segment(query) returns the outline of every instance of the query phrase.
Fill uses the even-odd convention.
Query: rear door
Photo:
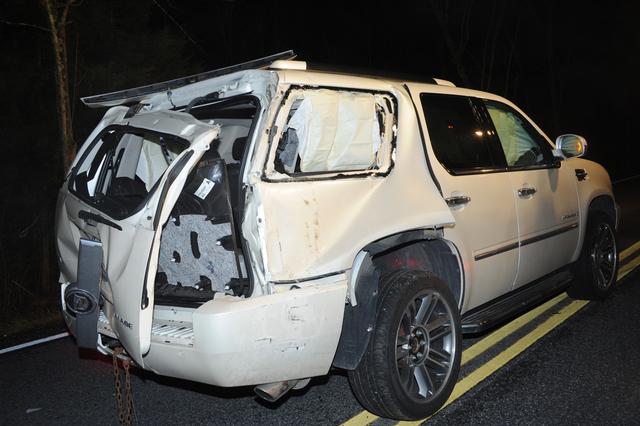
[[[428,134],[428,155],[435,175],[441,187],[442,194],[450,208],[455,220],[455,226],[445,228],[445,237],[454,243],[464,258],[465,276],[466,310],[476,307],[511,290],[515,279],[518,259],[518,234],[516,208],[510,180],[505,172],[504,158],[496,139],[487,129],[482,105],[477,100],[464,96],[429,93],[420,93],[416,90],[415,96],[421,101],[423,117]]]
[[[80,238],[101,241],[103,251],[101,292],[104,302],[112,307],[111,325],[122,344],[133,359],[143,366],[142,356],[149,350],[152,319],[155,275],[160,242],[160,231],[179,195],[189,172],[208,148],[210,143],[219,134],[219,128],[200,122],[188,114],[159,110],[125,119],[111,119],[101,124],[97,133],[80,152],[78,158],[59,194],[57,218],[57,236],[63,279],[73,283],[77,278],[78,250]]]

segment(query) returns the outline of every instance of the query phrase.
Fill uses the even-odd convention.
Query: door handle
[[[536,188],[532,187],[524,187],[519,189],[518,190],[518,196],[522,198],[527,198],[532,196],[537,192]]]
[[[575,173],[578,180],[579,181],[583,181],[587,178],[588,174],[584,169],[575,169]]]
[[[461,195],[455,195],[457,196],[453,196],[446,198],[445,197],[445,201],[449,207],[453,207],[465,205],[471,201],[471,199],[469,196]]]

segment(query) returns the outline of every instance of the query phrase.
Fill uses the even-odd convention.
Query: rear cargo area
[[[219,124],[221,129],[219,138],[213,141],[209,149],[189,175],[180,195],[162,231],[160,251],[155,286],[155,301],[156,305],[195,307],[213,298],[215,293],[223,292],[239,296],[249,296],[239,231],[240,227],[238,221],[242,194],[240,176],[242,161],[255,112],[255,105],[246,101],[239,100],[231,103],[224,102],[192,107],[188,112],[197,118],[212,124]]]

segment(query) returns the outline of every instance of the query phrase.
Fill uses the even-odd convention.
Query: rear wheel
[[[371,412],[383,417],[409,420],[422,419],[436,412],[444,403],[449,396],[457,379],[461,352],[461,329],[458,308],[448,286],[437,277],[419,271],[398,271],[387,276],[380,282],[380,295],[377,310],[377,324],[367,350],[356,370],[349,371],[349,379],[354,393],[362,405]]]
[[[588,219],[586,232],[581,254],[575,266],[575,279],[568,291],[569,295],[575,298],[591,300],[606,298],[612,291],[616,281],[618,266],[618,253],[614,225],[608,216],[599,212],[592,212]]]

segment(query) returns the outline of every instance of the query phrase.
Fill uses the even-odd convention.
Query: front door
[[[551,146],[544,136],[520,113],[506,104],[494,101],[485,101],[486,107],[506,157],[509,178],[514,192],[518,217],[520,257],[515,287],[519,287],[537,279],[569,263],[578,243],[578,204],[575,175],[561,162],[553,157]]]

